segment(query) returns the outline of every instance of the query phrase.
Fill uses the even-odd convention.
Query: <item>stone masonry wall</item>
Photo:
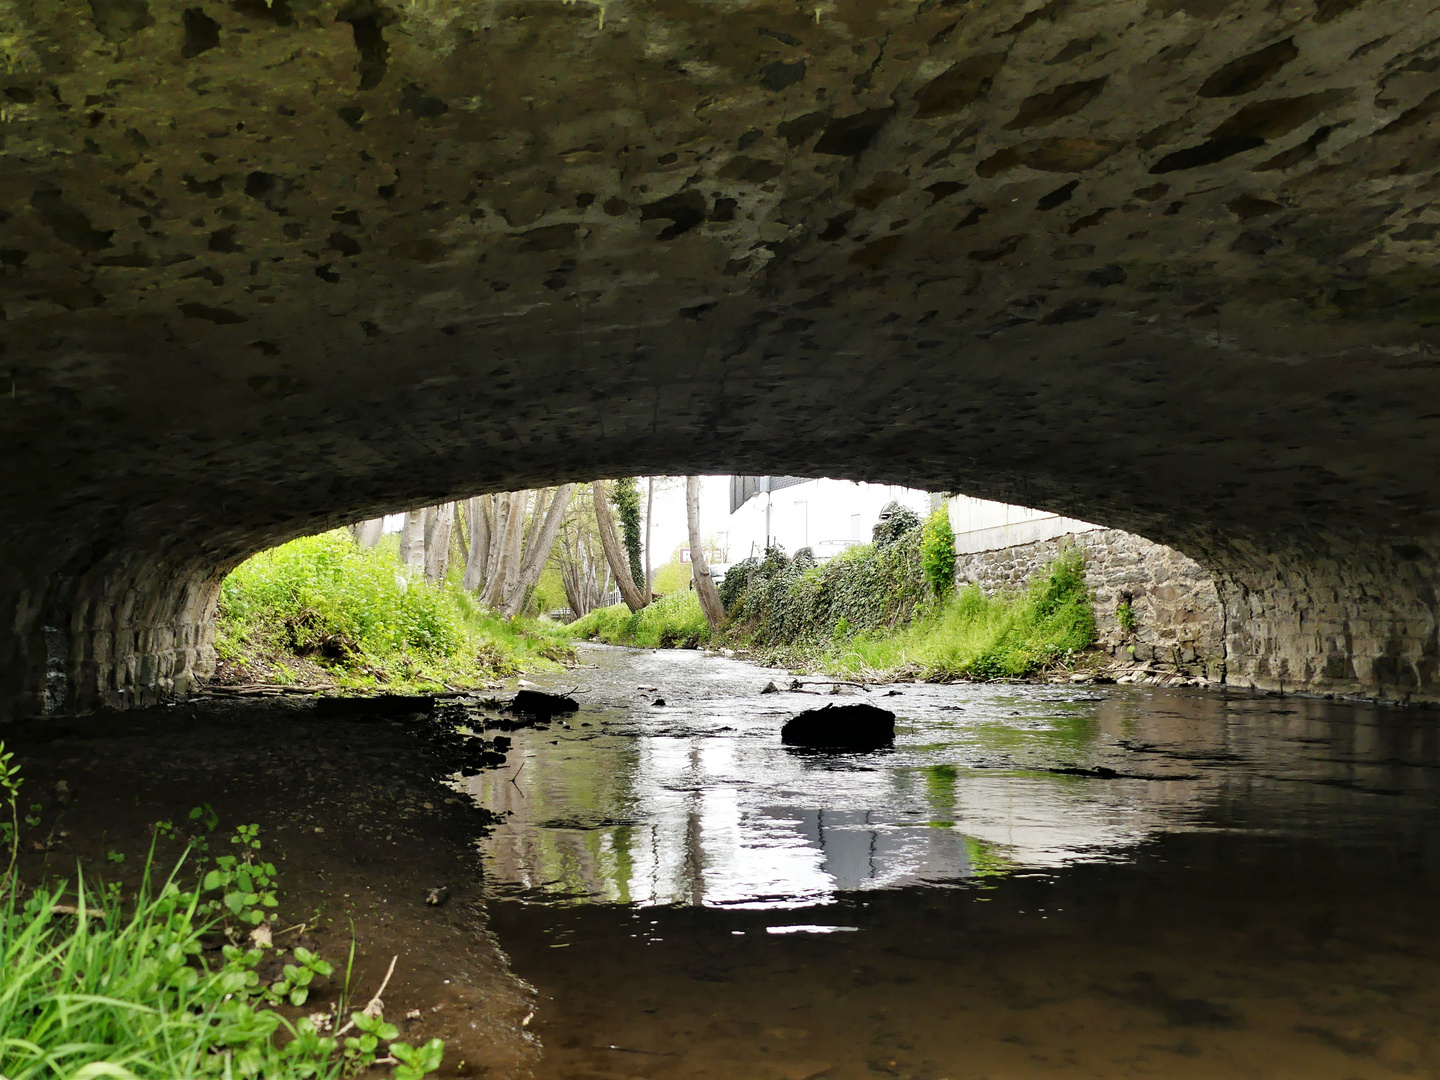
[[[1023,588],[1026,581],[1053,560],[1065,546],[1074,545],[1085,552],[1087,581],[1093,592],[1098,644],[1120,660],[1152,661],[1214,680],[1223,680],[1225,671],[1224,614],[1212,575],[1182,553],[1121,530],[1106,529],[1060,537],[1005,549],[957,555],[955,571],[957,587],[975,581],[987,592]],[[1124,631],[1117,618],[1117,609],[1128,598],[1134,618],[1134,633]]]

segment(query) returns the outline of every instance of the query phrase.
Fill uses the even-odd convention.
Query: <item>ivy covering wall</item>
[[[877,544],[854,548],[819,566],[807,547],[790,559],[778,548],[768,549],[763,559],[750,558],[730,568],[720,589],[728,618],[728,632],[761,647],[815,643],[856,633],[892,629],[909,621],[919,603],[932,594],[923,580],[920,549],[921,533],[919,519],[911,514],[892,527],[888,522],[877,531]]]

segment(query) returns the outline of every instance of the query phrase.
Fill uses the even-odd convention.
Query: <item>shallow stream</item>
[[[487,919],[514,972],[538,991],[528,1029],[539,1042],[539,1078],[864,1078],[1175,1077],[1354,1078],[1440,1075],[1440,831],[1440,715],[1349,703],[1134,688],[968,685],[857,689],[805,682],[805,692],[759,693],[776,672],[715,655],[595,648],[583,649],[586,668],[542,681],[542,689],[578,689],[581,711],[547,729],[517,731],[507,765],[462,782],[485,807],[509,815],[482,842]],[[868,700],[898,714],[896,748],[869,754],[815,754],[781,746],[780,724],[804,707]]]

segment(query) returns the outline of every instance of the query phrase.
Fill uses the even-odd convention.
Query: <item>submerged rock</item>
[[[785,724],[781,734],[782,742],[789,745],[831,750],[869,750],[894,745],[894,716],[893,712],[868,704],[830,705],[800,713]]]
[[[524,689],[520,689],[510,705],[511,712],[521,715],[546,718],[578,711],[579,706],[574,698],[564,695],[558,695]]]

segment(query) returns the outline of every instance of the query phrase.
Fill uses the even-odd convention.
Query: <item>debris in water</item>
[[[438,907],[444,905],[447,901],[449,897],[448,887],[443,885],[442,886],[428,890],[425,899],[425,903],[431,906]]]

